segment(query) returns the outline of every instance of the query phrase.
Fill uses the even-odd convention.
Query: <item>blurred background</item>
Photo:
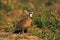
[[[33,34],[31,35],[36,35],[40,40],[40,38],[44,40],[60,40],[60,0],[0,0],[0,32],[4,31],[8,31],[13,32],[15,28],[15,27],[20,20],[26,18],[31,10],[32,11],[34,12],[32,24],[28,29],[28,33]]]

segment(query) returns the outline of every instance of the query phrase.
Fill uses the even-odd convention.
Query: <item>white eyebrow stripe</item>
[[[33,14],[35,12],[29,12]]]

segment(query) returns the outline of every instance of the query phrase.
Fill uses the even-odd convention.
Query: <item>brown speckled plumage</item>
[[[28,17],[29,18],[24,19],[22,22],[17,24],[16,29],[18,30],[19,29],[23,29],[29,27],[31,25],[32,19]]]

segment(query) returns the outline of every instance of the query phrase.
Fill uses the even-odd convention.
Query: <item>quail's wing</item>
[[[18,22],[16,26],[20,26],[21,25],[25,22],[26,22],[27,18],[23,19],[22,20]]]

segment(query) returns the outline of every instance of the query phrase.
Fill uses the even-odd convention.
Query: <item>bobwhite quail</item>
[[[24,30],[28,28],[31,24],[32,20],[32,16],[34,12],[29,12],[29,13],[28,17],[24,19],[20,22],[17,24],[16,29],[13,33],[20,33],[22,31],[23,34],[24,32]],[[21,29],[21,30],[20,31],[20,29]]]

